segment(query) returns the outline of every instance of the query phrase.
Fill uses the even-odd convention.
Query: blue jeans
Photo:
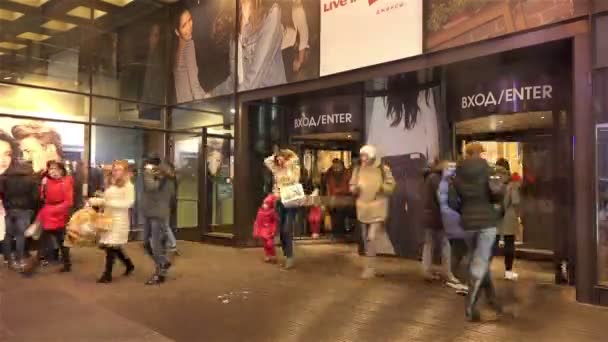
[[[177,243],[175,235],[172,229],[168,223],[166,226],[166,239],[165,244],[167,249],[171,250],[175,250],[177,247]]]
[[[470,262],[469,270],[470,276],[472,281],[481,281],[484,279],[491,279],[490,264],[493,254],[493,247],[496,240],[497,232],[497,228],[493,227],[480,230],[474,234],[473,242],[475,247],[474,248]]]
[[[449,279],[452,275],[451,264],[451,250],[449,242],[444,231],[443,230],[439,230],[427,228],[425,231],[425,239],[422,256],[422,265],[423,273],[427,276],[431,275],[433,260],[433,251],[435,246],[440,246],[441,252],[441,261],[443,276]]]
[[[25,256],[25,236],[24,234],[31,222],[33,210],[11,209],[6,212],[5,220],[6,232],[3,247],[3,253],[5,260],[10,260],[13,238],[16,242],[16,260],[19,261],[23,260]]]
[[[280,201],[277,204],[277,209],[279,216],[279,232],[282,249],[285,257],[289,258],[293,258],[293,235],[295,220],[297,212],[297,208],[285,208]]]
[[[150,217],[146,217],[144,225],[144,246],[148,255],[151,256],[156,265],[156,271],[158,275],[163,275],[166,271],[166,267],[169,263],[166,253],[164,242],[166,238],[167,230],[168,225],[164,219]]]

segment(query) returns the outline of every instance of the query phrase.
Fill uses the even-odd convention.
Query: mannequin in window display
[[[198,78],[199,74],[194,43],[192,39],[192,17],[190,12],[187,8],[183,8],[175,19],[174,24],[174,32],[178,39],[178,43],[175,60],[174,75],[174,79],[176,94],[176,99],[177,103],[183,103],[201,99],[207,96],[205,92],[201,86]]]
[[[281,23],[281,8],[277,1],[269,0],[244,0],[240,2],[241,8],[241,17],[239,43],[239,75],[243,75],[239,80],[239,90],[248,90],[278,85],[286,83],[286,77],[281,49],[283,38],[283,29]]]

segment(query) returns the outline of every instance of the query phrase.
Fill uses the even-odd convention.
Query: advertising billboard
[[[321,0],[321,41],[320,74],[323,76],[418,55],[422,53],[423,41],[422,33],[423,29],[423,7],[422,0]]]

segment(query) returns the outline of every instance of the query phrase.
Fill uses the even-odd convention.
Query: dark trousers
[[[101,248],[106,252],[105,269],[104,274],[108,276],[112,275],[113,266],[115,262],[116,258],[117,258],[123,263],[125,267],[129,268],[133,266],[131,259],[126,255],[122,247],[112,247],[106,246]]]
[[[5,220],[6,232],[3,245],[3,253],[5,261],[10,259],[12,249],[13,239],[16,243],[16,261],[22,261],[25,257],[25,236],[24,234],[30,224],[33,211],[31,210],[11,209],[6,212]]]
[[[280,218],[279,223],[280,227],[279,228],[280,238],[281,244],[285,257],[289,258],[293,257],[293,234],[296,216],[297,212],[297,208],[285,208],[280,201],[277,204],[277,210]]]
[[[335,208],[330,211],[331,220],[332,228],[331,226],[332,234],[338,235],[346,234],[346,225],[347,209],[343,208]]]
[[[49,248],[52,250],[51,246],[59,246],[59,250],[65,266],[71,266],[70,248],[64,246],[65,232],[66,234],[65,228],[62,228],[54,230],[43,230],[40,239],[40,248],[38,252],[38,257],[44,256],[47,261],[48,259],[48,255],[42,255],[49,251],[45,248]]]
[[[512,271],[515,257],[515,235],[503,235],[504,246],[503,251],[504,256],[505,268],[506,271]],[[500,237],[498,237],[495,244],[495,250],[494,254],[496,255],[499,247],[498,245],[499,243]]]
[[[467,275],[466,267],[463,266],[463,261],[470,251],[470,247],[468,242],[464,239],[449,239],[450,246],[451,250],[451,271],[462,283],[466,283],[467,279],[466,273]]]

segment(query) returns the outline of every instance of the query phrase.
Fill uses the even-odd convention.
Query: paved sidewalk
[[[417,262],[384,257],[379,265],[383,276],[370,281],[357,280],[360,261],[353,246],[338,245],[300,246],[296,249],[298,265],[294,271],[282,271],[276,266],[262,264],[260,249],[245,250],[191,243],[180,243],[182,256],[177,258],[168,283],[160,287],[143,286],[153,267],[138,243],[128,247],[138,267],[133,278],[118,278],[111,286],[94,283],[103,266],[103,253],[94,249],[74,249],[74,272],[68,275],[58,274],[55,268],[48,268],[28,280],[4,269],[0,270],[0,341],[299,341],[596,341],[605,341],[608,309],[574,303],[574,289],[551,285],[551,274],[538,264],[517,263],[523,278],[516,284],[498,280],[499,292],[518,316],[497,320],[488,314],[485,323],[475,324],[463,322],[463,298],[441,284],[426,284],[419,275]],[[121,265],[116,266],[115,275],[122,273]]]

